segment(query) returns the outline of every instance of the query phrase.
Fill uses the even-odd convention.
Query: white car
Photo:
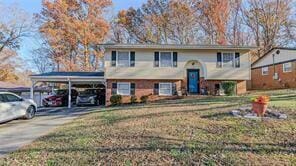
[[[12,120],[19,118],[31,119],[34,117],[37,110],[37,105],[34,101],[29,99],[29,100],[24,99],[12,93],[4,92],[0,92],[0,123],[6,122]]]

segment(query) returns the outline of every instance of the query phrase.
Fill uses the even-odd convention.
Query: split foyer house
[[[296,88],[296,49],[288,48],[274,48],[268,52],[252,64],[252,69],[251,74],[252,78],[251,83],[252,89],[273,89],[292,88]]]
[[[107,44],[103,46],[105,50],[105,65],[106,99],[107,105],[110,104],[110,96],[117,94],[123,96],[123,102],[129,102],[132,95],[136,96],[138,99],[142,96],[149,96],[150,101],[165,98],[170,98],[179,95],[216,94],[221,88],[221,82],[226,81],[233,81],[237,82],[236,89],[237,94],[242,94],[246,92],[246,81],[251,79],[251,63],[249,53],[254,47],[219,46],[217,45],[200,46],[196,45],[146,45],[124,44]]]

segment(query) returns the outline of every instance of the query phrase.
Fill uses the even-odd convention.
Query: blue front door
[[[188,70],[188,75],[187,73],[188,79],[188,92],[192,94],[196,94],[199,93],[199,70]]]

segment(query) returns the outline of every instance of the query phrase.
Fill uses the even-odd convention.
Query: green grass
[[[167,100],[149,104],[106,108],[98,112],[83,116],[70,123],[64,125],[48,135],[40,138],[31,144],[15,152],[0,160],[0,165],[148,165],[264,165],[296,165],[296,105],[296,90],[280,90],[278,91],[256,91],[244,96],[234,97],[190,97],[178,100]],[[247,119],[234,118],[228,114],[232,109],[250,104],[250,98],[263,94],[270,95],[271,99],[270,105],[279,111],[288,114],[288,120],[274,120],[258,121]]]

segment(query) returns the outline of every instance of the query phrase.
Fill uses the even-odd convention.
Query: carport
[[[67,84],[69,92],[68,97],[68,108],[71,108],[71,93],[72,85],[86,85],[84,84],[90,85],[101,84],[105,85],[105,83],[104,72],[51,72],[49,73],[45,73],[36,75],[32,75],[30,76],[32,83],[31,89],[30,92],[30,98],[33,99],[34,95],[34,88],[36,84],[36,83],[40,82],[53,83],[60,83]]]

